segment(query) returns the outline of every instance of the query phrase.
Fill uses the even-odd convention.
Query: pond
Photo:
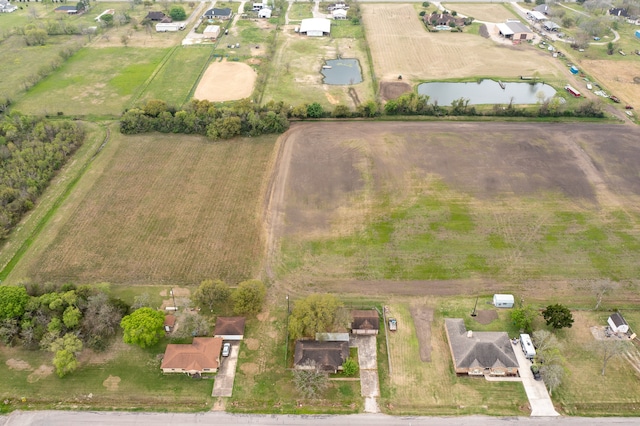
[[[326,65],[323,66],[321,72],[324,77],[323,81],[325,84],[336,85],[351,85],[359,83],[363,81],[361,70],[358,59],[340,59],[330,60],[326,61]]]
[[[450,106],[452,102],[461,98],[469,99],[469,105],[492,104],[526,104],[534,104],[552,98],[557,92],[552,86],[542,83],[533,84],[528,82],[508,82],[504,83],[492,80],[481,80],[483,81],[462,83],[458,82],[431,82],[418,85],[418,94],[423,95],[428,95],[430,104],[436,102],[442,106]]]

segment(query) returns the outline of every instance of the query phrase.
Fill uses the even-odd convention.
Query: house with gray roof
[[[462,318],[445,318],[445,329],[447,336],[456,374],[460,375],[481,376],[487,375],[494,376],[517,376],[519,365],[510,339],[506,332],[475,332],[467,329]]]
[[[304,340],[298,340],[295,345],[294,362],[294,368],[301,370],[311,370],[316,369],[321,371],[337,373],[338,370],[342,370],[342,366],[349,356],[349,341],[326,341]]]

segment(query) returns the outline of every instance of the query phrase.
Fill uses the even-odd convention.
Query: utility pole
[[[472,310],[471,316],[473,317],[477,316],[476,310],[478,301],[478,297],[477,296],[476,300],[473,311]]]
[[[285,331],[286,335],[286,339],[285,354],[284,362],[285,370],[287,366],[288,352],[288,344],[289,336],[288,332],[289,316],[290,309],[289,300],[289,296],[287,293],[286,297],[287,303],[286,325],[286,329]]]

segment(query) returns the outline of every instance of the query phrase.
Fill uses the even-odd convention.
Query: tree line
[[[10,231],[26,212],[33,207],[38,197],[44,190],[58,169],[62,167],[84,140],[85,132],[82,126],[73,121],[52,121],[37,117],[27,116],[14,112],[0,120],[0,241],[6,238]]]

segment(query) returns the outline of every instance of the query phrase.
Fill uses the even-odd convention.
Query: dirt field
[[[588,71],[594,75],[615,95],[619,97],[623,104],[631,104],[635,109],[637,114],[640,109],[640,84],[634,82],[634,78],[640,79],[640,61],[633,62],[623,61],[586,60],[581,63]],[[612,102],[606,100],[603,102]]]
[[[403,78],[416,81],[430,79],[440,79],[482,76],[517,77],[521,75],[531,75],[536,71],[542,76],[557,76],[561,71],[556,64],[551,63],[549,55],[529,46],[515,46],[497,45],[492,41],[476,35],[460,33],[430,33],[426,31],[415,10],[411,5],[387,4],[361,4],[367,36],[377,77],[382,80],[391,80],[402,74]]]
[[[141,284],[166,283],[191,285],[206,279],[222,279],[232,284],[256,275],[260,267],[263,245],[261,237],[260,210],[264,176],[268,168],[273,146],[273,138],[238,139],[213,143],[203,138],[184,136],[166,136],[158,134],[125,137],[115,134],[71,197],[11,275],[12,279],[31,278],[39,281],[89,283],[105,281],[114,283]]]
[[[227,62],[226,60],[222,62],[214,62],[210,64],[199,83],[194,95],[196,99],[218,102],[242,99],[251,96],[257,75],[253,68],[246,64],[239,62]]]
[[[503,22],[509,19],[522,19],[518,16],[513,14],[505,7],[501,4],[494,4],[454,3],[443,3],[442,6],[448,10],[455,11],[459,14],[466,16],[475,18],[475,20],[490,22]]]
[[[416,334],[419,342],[420,358],[423,362],[431,362],[431,328],[434,317],[434,310],[425,306],[413,306],[410,310],[416,331]]]
[[[408,83],[402,82],[397,82],[381,81],[380,84],[380,95],[382,99],[386,101],[397,98],[403,94],[411,91],[412,87]]]
[[[636,249],[629,246],[619,253],[618,237],[640,240],[634,216],[640,212],[638,171],[640,131],[630,126],[587,124],[442,123],[316,123],[293,125],[280,146],[279,171],[272,186],[269,246],[274,270],[279,270],[283,286],[312,290],[377,295],[475,294],[509,288],[537,298],[552,282],[555,294],[577,294],[571,280],[600,274],[614,264],[620,279],[636,279]],[[461,204],[468,207],[464,231],[441,232],[439,222]],[[409,272],[426,257],[443,264],[436,272],[424,275]],[[597,229],[612,246],[584,245],[583,236]],[[486,264],[468,275],[449,272],[469,267],[468,260],[479,255]],[[620,228],[610,228],[615,221],[622,220]],[[591,297],[585,289],[581,297]],[[617,134],[613,144],[609,135]]]

